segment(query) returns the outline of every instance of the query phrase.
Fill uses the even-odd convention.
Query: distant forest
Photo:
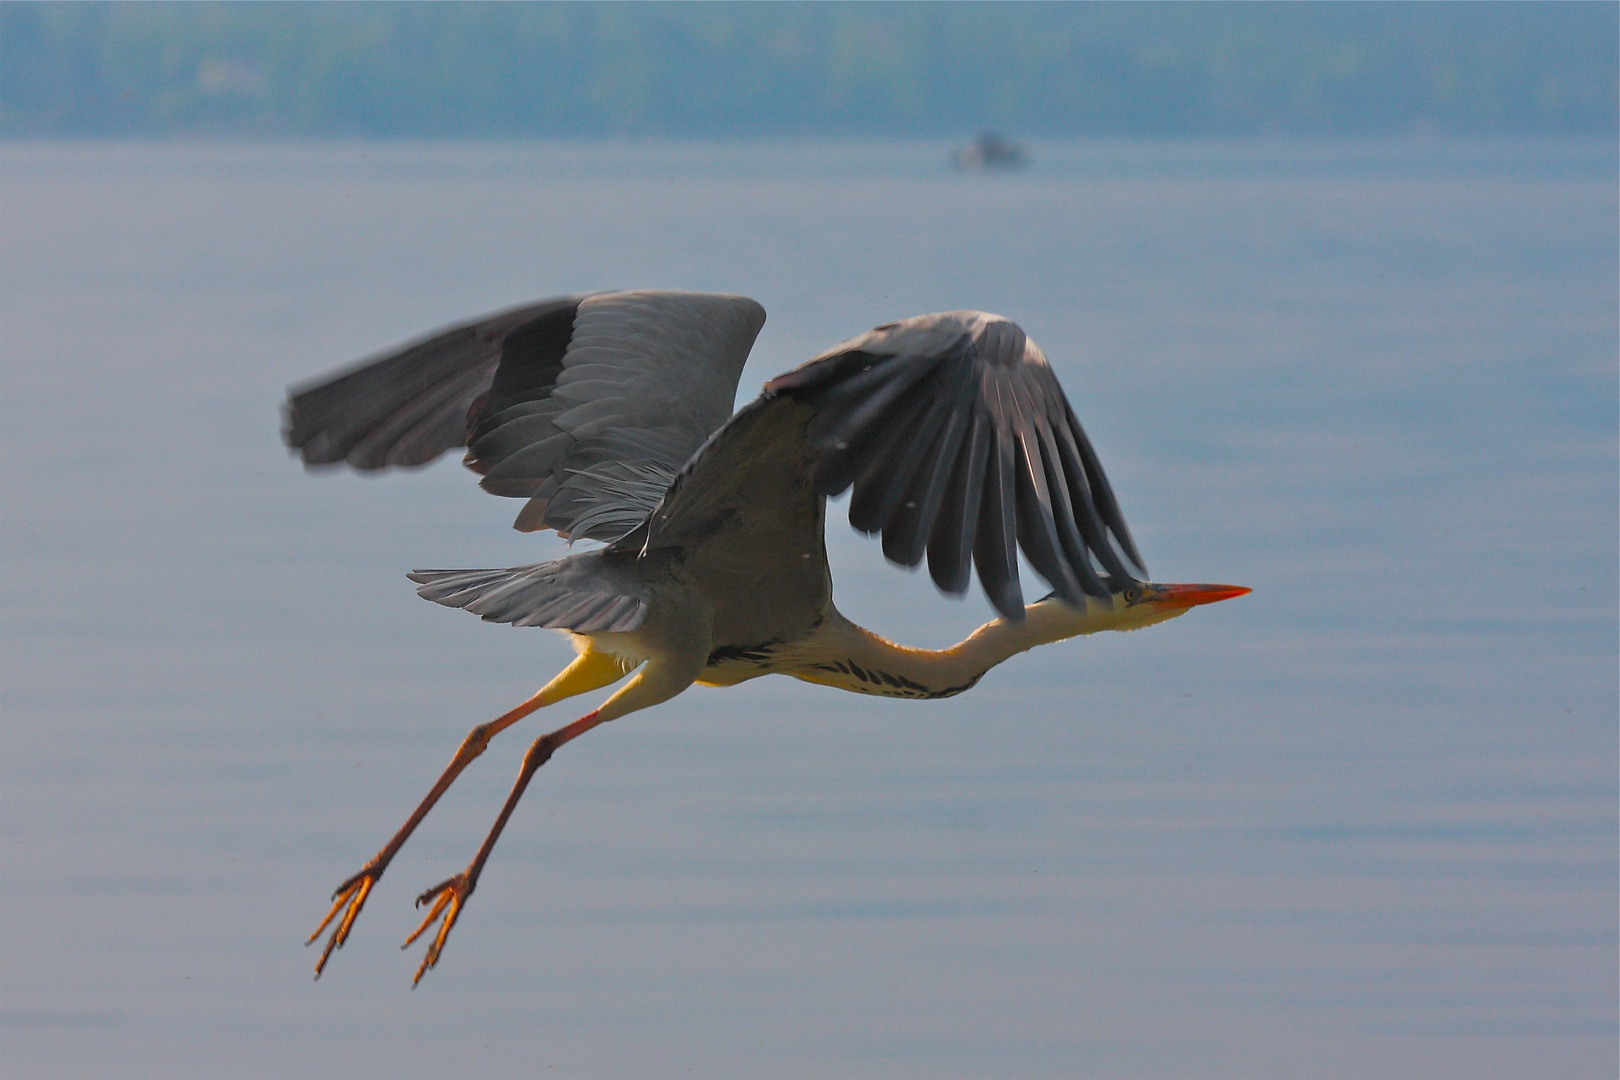
[[[1153,136],[1616,133],[1620,7],[1613,3],[1146,4],[372,3],[24,3],[0,2],[0,134],[11,136],[449,137],[602,136],[957,136],[993,127],[1015,136]]]

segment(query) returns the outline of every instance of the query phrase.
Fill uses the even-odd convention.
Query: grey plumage
[[[516,524],[521,529],[553,528],[566,537],[613,540],[635,526],[657,502],[669,480],[694,450],[730,415],[741,370],[764,319],[763,309],[747,298],[656,292],[600,294],[582,300],[552,384],[534,392],[523,410],[490,417],[469,447],[477,462],[490,461],[485,486],[529,499]],[[500,460],[485,456],[499,448],[510,426],[522,428],[510,439],[520,447]],[[651,485],[649,477],[663,478],[664,484]]]
[[[644,518],[688,456],[731,414],[738,379],[765,312],[747,298],[676,292],[636,291],[569,297],[520,308],[445,331],[320,383],[290,390],[283,435],[310,466],[345,462],[362,469],[422,464],[450,447],[467,447],[466,465],[483,475],[482,487],[494,494],[528,500],[515,522],[523,532],[551,528],[570,538],[613,540]]]
[[[1043,353],[1013,322],[980,312],[958,311],[903,320],[856,337],[767,385],[767,393],[791,397],[817,410],[807,436],[820,451],[812,482],[821,494],[834,495],[852,487],[850,522],[865,533],[882,533],[885,556],[904,565],[916,565],[926,552],[933,581],[947,593],[965,591],[970,555],[987,595],[1001,614],[1016,620],[1023,607],[1015,553],[1020,547],[1061,598],[1078,605],[1083,594],[1110,596],[1114,583],[1133,580],[1120,555],[1146,573],[1106,478]]]
[[[1040,349],[1011,321],[976,311],[947,312],[890,323],[852,339],[768,383],[762,396],[728,420],[737,381],[765,312],[742,297],[645,291],[562,298],[455,328],[321,384],[294,389],[287,408],[287,440],[312,465],[344,460],[362,469],[423,462],[444,448],[467,445],[467,461],[492,493],[527,499],[515,526],[607,541],[617,576],[611,586],[591,575],[606,566],[594,552],[511,571],[418,571],[422,596],[497,621],[581,631],[634,628],[655,601],[625,585],[638,574],[672,573],[652,552],[677,552],[691,574],[705,573],[717,627],[766,636],[715,644],[743,646],[774,636],[768,623],[819,619],[831,590],[821,533],[824,497],[853,489],[849,520],[863,532],[881,534],[885,556],[909,567],[927,558],[931,577],[944,592],[965,592],[973,566],[993,606],[1014,622],[1024,614],[1016,555],[1019,548],[1064,601],[1106,596],[1145,570],[1098,460]],[[766,614],[729,612],[750,603]]]
[[[564,315],[570,323],[579,297],[564,297],[515,308],[429,335],[381,358],[366,359],[334,375],[291,387],[284,411],[284,438],[309,466],[345,464],[363,470],[425,464],[447,450],[466,445],[470,410],[486,395],[500,363],[507,336],[516,328]]]
[[[565,629],[577,632],[629,632],[640,626],[646,616],[646,602],[623,583],[600,571],[601,552],[594,552],[584,556],[507,569],[477,570],[420,570],[411,572],[408,578],[422,586],[417,590],[422,597],[447,606],[465,609],[490,622]]]

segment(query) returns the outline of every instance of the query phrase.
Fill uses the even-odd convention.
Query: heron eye
[[[1125,590],[1124,597],[1128,603],[1135,603],[1140,597],[1140,590],[1134,587]]]

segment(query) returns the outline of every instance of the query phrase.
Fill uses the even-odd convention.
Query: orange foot
[[[475,888],[474,880],[465,871],[427,890],[416,899],[416,906],[420,907],[433,900],[433,905],[423,922],[406,940],[401,947],[408,948],[442,915],[443,920],[435,939],[428,949],[413,979],[413,989],[428,969],[436,967],[444,945],[465,903]]]
[[[334,903],[328,914],[307,941],[306,945],[313,943],[342,911],[342,918],[332,932],[315,967],[315,979],[319,978],[331,954],[343,946],[373,887],[382,874],[384,868],[373,861],[338,886],[333,895]]]

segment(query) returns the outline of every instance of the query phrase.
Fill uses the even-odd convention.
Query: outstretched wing
[[[515,524],[522,531],[553,528],[566,537],[613,540],[636,526],[658,502],[685,460],[730,416],[740,372],[766,315],[760,305],[744,297],[649,290],[561,298],[502,313],[444,331],[330,378],[290,389],[283,436],[309,466],[343,463],[365,470],[424,464],[449,448],[466,446],[466,465],[483,475],[482,486],[493,494],[528,499]]]
[[[963,311],[923,316],[876,328],[767,383],[764,394],[712,437],[683,470],[643,531],[622,541],[650,546],[732,542],[743,552],[755,549],[749,528],[784,515],[802,523],[805,497],[835,495],[854,487],[849,520],[864,533],[882,533],[885,556],[910,567],[927,556],[932,579],[946,592],[964,593],[974,564],[991,603],[1008,619],[1021,619],[1024,609],[1016,556],[1019,547],[1060,597],[1078,604],[1083,594],[1106,596],[1134,577],[1124,562],[1147,574],[1099,462],[1042,352],[1017,325],[999,316]]]
[[[466,445],[469,412],[488,392],[508,336],[519,327],[547,326],[559,329],[565,346],[581,296],[554,299],[505,311],[425,337],[385,356],[360,362],[338,373],[291,387],[284,408],[283,438],[310,467],[343,464],[367,471],[396,466],[420,466],[449,449]]]

